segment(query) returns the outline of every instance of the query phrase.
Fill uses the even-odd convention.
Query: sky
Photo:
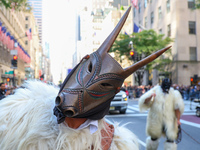
[[[44,0],[43,3],[43,41],[49,42],[50,52],[51,68],[51,72],[53,76],[54,83],[57,84],[60,79],[60,74],[62,71],[66,72],[67,68],[71,68],[72,62],[72,56],[74,51],[73,46],[71,40],[72,40],[75,33],[75,17],[76,9],[74,3],[76,1],[62,0],[57,1],[53,0]],[[64,66],[66,70],[61,70],[63,65]]]

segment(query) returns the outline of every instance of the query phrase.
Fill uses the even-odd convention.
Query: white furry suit
[[[3,150],[86,150],[90,150],[93,144],[93,150],[102,150],[101,139],[101,129],[105,128],[104,123],[104,119],[99,120],[98,130],[94,133],[90,135],[90,130],[87,128],[79,130],[75,130],[71,128],[66,127],[64,123],[58,124],[56,118],[53,114],[53,110],[56,97],[58,93],[58,89],[41,82],[35,81],[30,81],[25,84],[26,88],[19,88],[14,95],[8,96],[0,102],[0,149]],[[110,150],[138,150],[138,144],[136,136],[130,131],[124,127],[120,127],[116,125],[114,129],[114,136],[111,145]]]
[[[176,90],[170,87],[169,94],[164,93],[159,85],[158,85],[153,88],[141,96],[139,100],[139,107],[140,111],[148,110],[149,109],[147,120],[146,133],[150,136],[155,139],[159,139],[162,135],[162,134],[166,135],[168,139],[173,140],[177,139],[178,127],[177,122],[175,114],[175,109],[179,109],[181,114],[183,113],[184,109],[184,103],[181,94]],[[150,103],[145,104],[145,99],[149,98],[152,94],[153,93],[157,94],[156,95],[153,102],[148,102]],[[149,139],[147,139],[147,148],[148,150],[148,145]],[[158,147],[158,140],[157,142],[157,146],[154,147]]]

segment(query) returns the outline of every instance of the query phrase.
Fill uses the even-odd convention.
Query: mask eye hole
[[[104,89],[110,89],[114,87],[110,84],[108,83],[107,83],[102,83],[101,82],[100,87]]]
[[[92,63],[90,62],[88,66],[88,70],[91,74],[92,70]]]

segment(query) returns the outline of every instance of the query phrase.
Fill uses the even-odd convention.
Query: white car
[[[120,92],[116,94],[114,98],[111,102],[111,103],[110,107],[109,112],[118,110],[121,114],[125,114],[126,112],[127,107],[128,103],[128,98],[126,94],[127,93],[122,90],[120,90]]]

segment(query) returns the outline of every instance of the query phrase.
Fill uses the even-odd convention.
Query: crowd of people
[[[195,99],[200,99],[200,85],[194,86],[192,85],[191,87],[190,85],[186,86],[183,85],[173,84],[172,87],[180,92],[184,100],[191,100],[193,101]],[[130,86],[124,87],[128,92],[129,97],[132,98],[138,98],[142,95],[148,91],[155,86],[147,85],[142,85],[138,86],[134,85],[136,86]]]
[[[191,85],[185,86],[183,85],[173,84],[172,87],[180,92],[184,100],[189,100],[200,99],[200,85],[196,86],[189,86]],[[123,88],[129,96],[129,98],[138,98],[148,91],[155,86],[149,85],[139,85],[141,86],[134,85],[136,86],[131,86],[123,87]],[[0,83],[0,100],[4,98],[7,95],[13,94],[16,87],[5,85],[7,84],[3,83],[4,82]]]

